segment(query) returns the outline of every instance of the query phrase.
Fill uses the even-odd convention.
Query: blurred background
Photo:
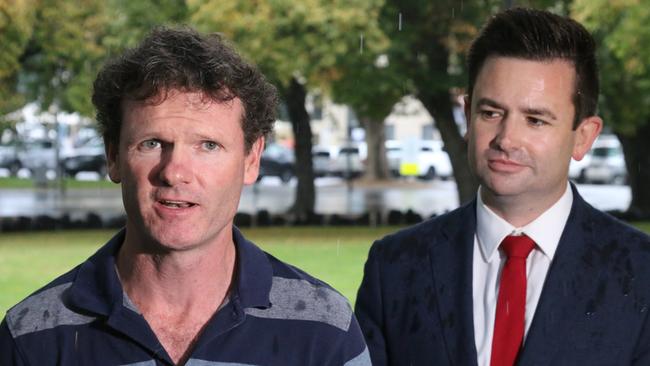
[[[650,103],[650,32],[650,0],[621,1],[581,0],[542,1],[374,0],[338,1],[308,0],[227,1],[219,0],[101,0],[70,1],[52,0],[0,0],[0,162],[0,217],[68,216],[70,220],[92,214],[105,221],[122,214],[118,195],[107,181],[102,139],[97,134],[90,101],[91,83],[106,58],[136,44],[153,26],[187,24],[205,32],[221,32],[252,62],[258,65],[280,91],[282,102],[274,135],[265,152],[259,184],[244,194],[240,211],[255,214],[260,211],[284,215],[287,222],[320,223],[327,214],[358,215],[369,213],[373,222],[386,222],[389,210],[412,211],[422,216],[443,213],[474,197],[477,184],[469,172],[465,153],[463,103],[465,81],[465,50],[481,26],[492,13],[511,6],[533,6],[576,18],[591,30],[598,41],[602,83],[600,111],[606,122],[605,133],[585,159],[571,164],[571,177],[576,183],[608,186],[580,188],[590,202],[603,209],[645,219],[650,213],[649,171]]]
[[[97,132],[90,98],[92,81],[105,59],[135,45],[156,25],[186,24],[205,32],[220,32],[276,85],[282,98],[274,134],[264,153],[260,181],[243,192],[237,223],[245,228],[278,224],[399,226],[417,222],[425,217],[444,213],[473,198],[478,185],[468,170],[464,133],[463,98],[466,81],[465,54],[470,42],[491,14],[511,6],[539,7],[582,21],[598,41],[602,86],[599,107],[607,127],[586,159],[571,163],[570,176],[590,204],[631,221],[648,221],[650,209],[650,0],[559,0],[555,1],[431,0],[55,0],[0,0],[0,208],[0,261],[9,244],[25,237],[5,234],[11,231],[74,228],[116,228],[124,222],[120,188],[107,180],[103,143]],[[386,231],[371,231],[356,244],[365,243],[353,261],[358,278],[369,242]],[[15,274],[0,273],[0,286],[30,287],[7,280]],[[340,256],[340,234],[328,230]],[[290,240],[293,230],[276,235],[279,241]],[[352,298],[356,278],[346,294]],[[61,243],[73,241],[67,233]],[[101,242],[89,240],[94,249]],[[41,274],[36,282],[46,282]]]

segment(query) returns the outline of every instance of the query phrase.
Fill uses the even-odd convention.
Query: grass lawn
[[[94,181],[90,180],[88,181],[72,179],[67,177],[64,181],[65,187],[69,189],[94,189],[98,188],[107,189],[112,188],[119,189],[119,186],[106,179]],[[32,179],[27,179],[11,177],[0,178],[0,189],[32,189],[36,186]],[[53,180],[48,182],[48,185],[56,187],[57,181]]]
[[[394,227],[369,228],[365,227],[327,227],[323,228],[305,227],[260,228],[243,230],[246,237],[259,245],[268,252],[282,260],[291,263],[330,284],[353,302],[363,274],[363,268],[369,247],[374,240],[398,229]],[[68,231],[21,233],[1,233],[0,238],[0,317],[3,317],[7,309],[34,291],[82,261],[93,253],[114,234],[114,231]],[[634,224],[644,231],[650,233],[650,222]]]
[[[290,263],[327,282],[353,301],[363,273],[363,268],[369,247],[374,240],[398,229],[394,227],[368,228],[364,227],[290,228],[274,228],[244,229],[245,236],[279,259]],[[84,260],[93,253],[114,234],[114,231],[87,230],[83,231],[32,232],[28,233],[1,233],[0,238],[0,319],[7,309],[31,293]]]

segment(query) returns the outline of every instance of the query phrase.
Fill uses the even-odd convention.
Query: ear
[[[119,147],[113,142],[111,142],[105,139],[105,152],[107,160],[107,165],[109,177],[113,183],[121,183],[121,178],[119,170],[119,164],[118,153]]]
[[[262,153],[264,149],[265,141],[264,137],[260,137],[254,142],[245,158],[244,183],[245,185],[249,185],[255,183],[257,179],[259,172],[260,162]]]
[[[572,155],[573,159],[578,161],[582,159],[587,153],[590,150],[593,143],[601,132],[603,126],[603,122],[601,118],[597,116],[591,116],[583,119],[576,129],[575,132],[575,138],[573,151]]]
[[[468,140],[468,134],[470,129],[471,117],[471,100],[469,95],[465,95],[463,99],[464,99],[464,108],[466,124],[466,128],[465,135],[463,136],[465,141],[467,142]]]

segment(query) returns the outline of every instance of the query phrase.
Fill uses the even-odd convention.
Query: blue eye
[[[211,151],[215,150],[219,148],[219,146],[216,142],[212,141],[203,141],[202,144],[203,149]]]
[[[162,145],[161,144],[159,141],[155,140],[147,140],[143,142],[142,141],[141,146],[145,149],[151,150],[154,149],[158,148]]]

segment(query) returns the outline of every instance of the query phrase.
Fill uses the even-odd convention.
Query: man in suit
[[[371,247],[355,308],[375,365],[476,365],[481,366],[536,365],[650,365],[650,327],[647,320],[650,306],[650,237],[588,205],[568,181],[569,159],[581,160],[601,131],[602,121],[596,114],[598,83],[594,40],[578,22],[546,12],[526,9],[511,9],[493,16],[473,43],[468,55],[469,81],[466,107],[469,162],[481,185],[474,200],[458,209],[379,240]]]

